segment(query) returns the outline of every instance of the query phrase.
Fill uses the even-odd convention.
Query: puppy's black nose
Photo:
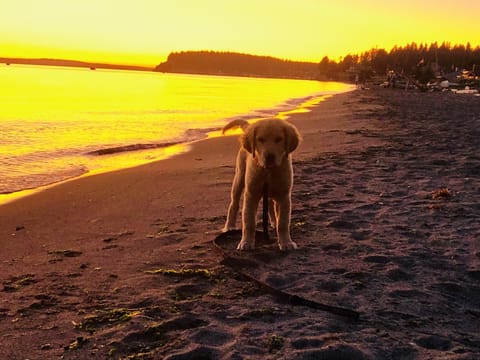
[[[270,153],[268,154],[267,154],[265,159],[266,165],[273,165],[275,162],[275,154]]]

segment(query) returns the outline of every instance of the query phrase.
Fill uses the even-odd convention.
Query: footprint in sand
[[[431,335],[427,336],[423,336],[416,339],[415,338],[415,343],[423,348],[444,351],[449,350],[452,346],[452,344],[450,340],[434,335]]]
[[[309,337],[305,338],[300,338],[293,340],[292,339],[291,346],[295,349],[302,350],[306,349],[317,348],[321,348],[325,343],[325,341],[319,338],[313,337]]]
[[[197,346],[192,349],[189,349],[183,352],[181,352],[165,357],[165,360],[182,360],[203,359],[215,359],[220,358],[220,352],[213,348],[205,346]]]
[[[333,251],[340,251],[345,249],[346,247],[344,244],[340,243],[333,243],[326,245],[322,247],[322,250],[326,251],[324,252]]]
[[[116,350],[115,355],[128,355],[132,358],[138,350],[148,348],[153,349],[163,347],[171,341],[176,342],[181,334],[188,330],[200,328],[208,325],[209,323],[190,313],[186,313],[177,317],[146,327],[143,329],[130,332],[120,339],[111,344]],[[167,358],[176,359],[187,359],[202,358],[202,351],[191,350],[184,353],[172,355]],[[196,355],[189,358],[188,355]],[[211,356],[213,353],[208,352]],[[212,358],[208,356],[204,358]],[[198,350],[200,347],[196,347]]]
[[[389,297],[394,298],[392,299],[409,298],[428,298],[428,296],[426,293],[419,291],[415,289],[398,289],[394,290],[389,293]]]
[[[73,257],[77,257],[83,254],[82,253],[81,251],[74,250],[70,250],[70,249],[68,250],[59,250],[49,251],[48,254],[61,256],[65,257],[69,257],[69,258]]]
[[[26,307],[18,310],[18,313],[22,315],[23,316],[27,316],[32,313],[34,312],[43,310],[54,306],[58,304],[58,302],[57,298],[52,296],[43,294],[38,294],[40,295],[35,295],[35,300]]]
[[[476,280],[480,280],[480,270],[471,270],[467,272],[467,275],[473,279]]]
[[[324,280],[326,281],[321,281],[318,286],[318,288],[322,290],[327,292],[336,293],[340,291],[345,285],[342,283],[338,282],[334,280]]]
[[[396,267],[387,271],[387,276],[390,280],[395,281],[405,281],[413,279],[414,277],[413,275],[401,269],[401,268]]]
[[[386,256],[380,255],[371,255],[363,258],[363,261],[369,263],[382,264],[386,264],[390,262],[391,260],[391,258]]]
[[[234,339],[234,335],[224,332],[210,329],[202,328],[193,333],[194,334],[190,337],[195,343],[208,346],[222,346],[230,342]]]
[[[0,308],[0,319],[1,319],[8,316],[10,309],[6,308]]]
[[[464,287],[456,283],[450,282],[443,282],[432,285],[432,288],[439,291],[445,296],[465,296],[466,291]]]
[[[366,230],[362,231],[353,231],[351,234],[351,238],[357,241],[362,241],[366,240],[370,237],[371,233],[370,231]]]
[[[11,277],[4,281],[3,286],[3,291],[6,292],[14,292],[20,290],[25,287],[34,284],[38,282],[35,278],[35,274],[25,274],[23,275]]]
[[[305,360],[314,359],[331,360],[348,359],[365,360],[374,358],[370,354],[355,347],[347,345],[341,344],[332,344],[319,349],[314,349],[301,351],[297,351],[292,355],[292,360]]]
[[[358,226],[358,225],[350,221],[341,219],[337,219],[330,221],[327,225],[327,227],[333,228],[339,231],[351,231],[355,230]]]
[[[205,285],[199,284],[184,284],[173,287],[171,292],[171,296],[176,300],[181,301],[194,299],[202,296],[206,294],[210,291],[210,287]]]

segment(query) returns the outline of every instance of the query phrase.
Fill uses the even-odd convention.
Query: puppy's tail
[[[230,122],[226,125],[224,126],[222,130],[222,134],[231,129],[239,127],[244,131],[247,129],[250,124],[245,120],[241,119],[237,119]]]

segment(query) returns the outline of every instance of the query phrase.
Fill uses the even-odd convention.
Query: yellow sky
[[[207,50],[230,51],[261,55],[269,55],[286,59],[318,62],[326,55],[333,59],[351,53],[356,53],[376,47],[388,49],[395,45],[404,45],[414,41],[418,43],[444,42],[480,45],[480,31],[477,24],[480,11],[480,0],[399,0],[395,1],[383,0],[180,0],[0,0],[0,57],[45,57],[149,65],[156,65],[164,60],[170,51],[191,50]]]

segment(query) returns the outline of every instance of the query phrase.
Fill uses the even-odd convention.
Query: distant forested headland
[[[165,72],[184,73],[218,75],[244,76],[263,77],[288,78],[315,79],[318,77],[318,63],[308,62],[301,62],[286,60],[265,56],[259,56],[230,52],[198,51],[173,52],[168,56],[167,61],[160,64],[155,68],[155,71]]]
[[[465,69],[480,75],[480,46],[473,48],[470,44],[464,45],[452,45],[448,43],[418,44],[412,43],[405,46],[396,46],[389,51],[382,49],[375,48],[359,54],[349,54],[343,57],[338,61],[330,60],[326,55],[319,63],[290,61],[271,57],[250,55],[231,52],[197,51],[174,52],[169,55],[167,61],[156,66],[155,71],[166,72],[219,75],[248,76],[290,78],[349,81],[353,81],[359,73],[366,78],[385,76],[390,70],[402,75],[416,77],[423,82],[440,74],[458,71]]]

